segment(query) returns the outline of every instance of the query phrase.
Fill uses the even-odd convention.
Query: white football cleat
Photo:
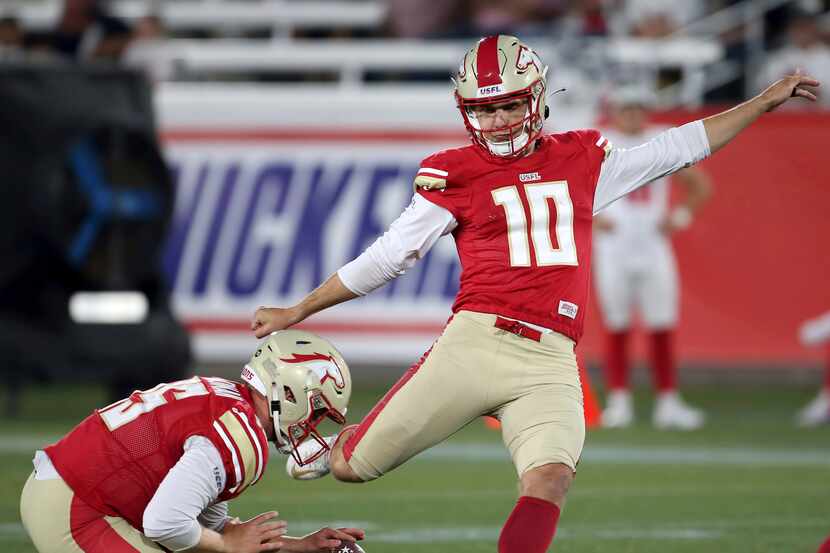
[[[322,478],[330,473],[330,460],[331,449],[330,449],[312,462],[302,466],[297,463],[293,456],[289,456],[286,465],[286,472],[292,478],[298,480],[310,480]],[[302,458],[310,457],[316,451],[320,448],[320,445],[312,440],[306,440],[298,446],[297,450]],[[332,447],[337,435],[324,438],[329,447]]]
[[[797,416],[797,422],[799,426],[809,427],[816,426],[830,422],[830,390],[822,389],[819,393],[813,400],[800,410]]]
[[[658,394],[655,403],[653,414],[653,423],[656,428],[666,430],[672,429],[679,430],[695,430],[700,428],[704,425],[705,419],[705,415],[701,410],[693,408],[684,402],[677,393],[672,391]]]
[[[805,345],[811,346],[820,344],[824,342],[830,342],[830,311],[821,316],[804,322],[800,328],[799,335],[801,342]]]
[[[607,400],[607,405],[601,415],[601,423],[604,428],[624,428],[630,426],[634,420],[634,416],[633,403],[630,392],[626,390],[614,390],[609,393]]]

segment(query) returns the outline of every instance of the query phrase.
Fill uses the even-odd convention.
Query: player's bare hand
[[[257,338],[261,338],[275,331],[284,329],[291,326],[300,320],[294,308],[268,308],[261,305],[255,313],[251,323],[251,329],[255,334]]]
[[[334,549],[340,546],[343,541],[353,542],[361,540],[365,537],[365,530],[354,528],[343,528],[335,529],[327,527],[300,538],[295,539],[277,540],[282,546],[281,550],[294,553],[329,553]]]
[[[816,101],[816,94],[808,89],[820,86],[819,81],[808,75],[802,74],[798,70],[795,74],[787,76],[772,84],[760,95],[766,106],[766,111],[771,111],[787,101],[791,98],[804,98],[810,101]]]
[[[287,526],[286,522],[282,520],[276,520],[278,513],[274,511],[261,514],[247,521],[240,523],[234,523],[230,521],[226,525],[222,533],[225,550],[231,553],[257,553],[267,551],[278,551],[280,546],[278,539],[285,534]]]
[[[227,519],[225,524],[221,533],[223,533],[233,527],[244,523],[237,517],[233,517]]]

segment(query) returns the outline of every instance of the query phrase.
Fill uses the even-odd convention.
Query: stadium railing
[[[118,0],[109,3],[109,11],[114,15],[130,20],[146,16],[152,13],[161,17],[166,27],[174,31],[203,28],[240,30],[257,29],[273,29],[278,35],[287,34],[296,29],[324,27],[340,27],[360,29],[379,28],[386,15],[386,3],[379,1],[344,2],[340,1],[313,1],[256,0],[244,2],[234,2],[211,0],[169,0],[159,3],[134,0]],[[60,16],[63,2],[56,0],[34,2],[28,1],[13,0],[3,2],[0,11],[4,10],[17,15],[28,29],[45,29],[53,26]]]
[[[206,41],[173,39],[153,46],[156,55],[173,65],[174,80],[227,80],[238,81],[248,75],[277,75],[289,73],[299,76],[298,80],[319,80],[319,72],[329,72],[342,88],[358,88],[366,86],[366,75],[373,72],[390,75],[389,81],[406,81],[402,76],[429,72],[450,78],[470,41],[416,41],[377,39],[356,41],[340,40],[315,41],[311,40],[218,40]],[[717,41],[685,37],[657,43],[651,41],[626,38],[582,41],[578,57],[568,55],[572,45],[542,43],[538,49],[541,56],[551,67],[552,74],[576,67],[586,71],[613,66],[629,80],[653,79],[657,71],[664,68],[679,69],[682,84],[676,90],[673,98],[666,98],[664,103],[695,105],[702,101],[704,67],[724,57],[723,47]]]

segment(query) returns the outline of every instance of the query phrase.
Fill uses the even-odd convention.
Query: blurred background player
[[[659,428],[694,429],[704,424],[704,413],[687,405],[678,394],[674,331],[677,324],[679,281],[670,239],[673,233],[690,226],[694,214],[709,197],[711,188],[706,174],[698,167],[690,167],[674,173],[685,192],[681,203],[670,209],[670,189],[668,177],[660,178],[619,199],[595,217],[594,276],[598,299],[607,333],[604,371],[608,393],[606,409],[602,412],[602,425],[610,428],[625,427],[634,421],[634,410],[630,387],[630,362],[628,352],[634,310],[638,311],[648,332],[653,382],[656,394],[652,423]],[[653,103],[651,91],[639,86],[619,87],[610,97],[611,127],[602,131],[616,148],[633,148],[646,142],[667,128],[649,123],[648,110]]]
[[[826,350],[826,355],[823,384],[817,396],[804,407],[797,415],[797,423],[801,426],[815,426],[830,423],[830,311],[819,317],[806,321],[800,329],[800,340],[806,346],[823,346]]]
[[[211,377],[195,377],[154,387],[95,411],[58,442],[35,453],[34,470],[23,489],[20,508],[23,525],[40,553],[72,553],[154,552],[190,550],[241,553],[276,551],[328,552],[346,542],[364,538],[364,531],[354,528],[325,528],[299,539],[285,536],[286,522],[275,520],[276,512],[266,512],[244,523],[229,517],[227,503],[259,481],[267,464],[270,441],[302,466],[326,452],[327,445],[316,428],[326,418],[343,425],[351,390],[351,377],[345,361],[330,343],[308,332],[285,331],[266,338],[242,370],[242,383]],[[300,457],[296,447],[307,440],[319,443],[307,459]]]

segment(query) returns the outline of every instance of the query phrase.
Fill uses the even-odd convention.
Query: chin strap
[[[488,148],[491,153],[497,156],[506,156],[511,155],[515,152],[522,149],[527,143],[529,138],[529,134],[526,129],[521,132],[523,133],[512,140],[513,148],[511,148],[511,141],[497,142],[491,142],[485,139]]]
[[[290,444],[283,439],[282,433],[280,427],[280,421],[281,407],[280,402],[278,399],[278,389],[276,383],[272,383],[271,392],[271,396],[270,407],[275,435],[274,441],[276,447],[281,453],[288,454],[291,450]]]

